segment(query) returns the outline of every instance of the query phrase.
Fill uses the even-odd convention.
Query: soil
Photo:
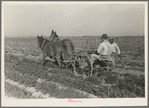
[[[11,80],[15,82],[18,82],[26,87],[33,87],[38,91],[36,92],[40,91],[43,95],[50,94],[49,97],[62,98],[98,98],[109,98],[122,97],[120,98],[127,97],[144,97],[145,95],[145,89],[144,72],[129,70],[122,69],[124,70],[122,71],[121,69],[117,68],[117,70],[113,70],[112,72],[105,72],[99,71],[97,75],[98,76],[94,75],[90,77],[84,77],[81,75],[76,77],[72,71],[73,70],[59,69],[58,69],[55,65],[53,69],[48,62],[45,68],[39,62],[32,59],[31,60],[23,57],[22,56],[20,60],[20,57],[9,54],[10,55],[5,55],[5,78]],[[27,93],[27,97],[25,98],[30,98],[33,96],[29,93]],[[9,96],[13,96],[14,92],[9,92]],[[38,81],[39,79],[43,79],[43,80],[40,84]],[[23,96],[19,98],[24,98],[23,93],[21,92],[19,93]],[[5,93],[6,97],[8,94],[7,90],[5,90],[6,94]]]

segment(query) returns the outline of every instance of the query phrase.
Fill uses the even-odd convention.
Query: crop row
[[[33,87],[37,87],[39,89],[44,93],[52,92],[56,92],[54,91],[50,91],[51,89],[50,85],[48,85],[44,83],[43,84],[42,86],[37,84],[37,78],[41,78],[46,80],[47,81],[51,81],[63,84],[66,86],[73,88],[74,88],[88,92],[95,95],[99,97],[104,97],[102,98],[108,97],[112,98],[114,97],[118,98],[119,97],[144,97],[145,93],[145,85],[144,76],[136,76],[128,74],[120,75],[117,74],[113,72],[106,72],[108,73],[102,72],[98,72],[100,73],[96,76],[94,76],[94,75],[85,79],[81,76],[76,77],[72,72],[68,70],[64,70],[54,69],[47,72],[47,70],[39,64],[36,63],[26,59],[22,59],[21,61],[17,58],[12,55],[8,58],[16,62],[16,69],[18,72],[19,73],[13,72],[5,72],[5,76],[10,79],[21,83],[27,86]],[[8,59],[7,57],[6,60]],[[105,85],[108,84],[110,85]]]

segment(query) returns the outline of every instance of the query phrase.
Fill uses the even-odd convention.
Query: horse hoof
[[[82,75],[83,79],[86,79],[87,77],[88,76],[84,74]]]
[[[43,62],[42,65],[45,66],[45,62]]]
[[[45,66],[45,64],[42,64],[42,66]]]
[[[41,62],[36,62],[37,65],[41,64],[39,63]]]
[[[78,76],[77,72],[75,71],[74,70],[74,75],[77,76]]]
[[[49,68],[48,71],[51,71],[52,69],[53,68]]]

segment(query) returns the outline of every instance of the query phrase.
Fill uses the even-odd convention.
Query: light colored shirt
[[[114,53],[118,52],[116,53],[120,54],[120,50],[118,46],[114,41],[112,44],[110,42],[110,53],[114,52]]]
[[[109,47],[110,47],[110,43],[109,42],[105,40],[104,42],[103,40],[102,44],[101,42],[97,50],[98,53],[102,55],[108,55]]]

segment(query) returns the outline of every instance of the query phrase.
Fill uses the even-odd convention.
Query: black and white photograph
[[[2,106],[80,106],[145,106],[147,105],[148,93],[148,2],[143,1],[141,2],[137,1],[127,2],[111,2],[89,1],[83,2],[73,1],[42,1],[2,1],[1,10],[2,15],[1,20],[2,24],[1,41],[1,86],[2,90],[1,97]]]

